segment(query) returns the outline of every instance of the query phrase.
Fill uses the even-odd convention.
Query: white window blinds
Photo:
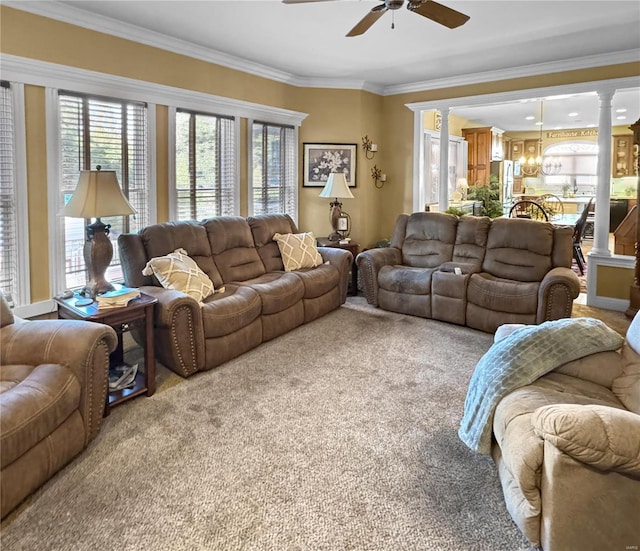
[[[180,220],[190,219],[198,220],[215,216],[237,214],[236,195],[237,178],[236,169],[236,149],[235,122],[233,118],[210,115],[182,110],[177,110],[176,116],[176,217]]]
[[[98,164],[105,170],[114,170],[124,194],[137,212],[133,216],[103,218],[103,223],[111,225],[110,237],[114,247],[113,260],[105,275],[108,281],[118,281],[122,276],[116,239],[120,233],[135,232],[149,223],[149,195],[147,121],[147,108],[144,103],[97,97],[65,92],[59,92],[61,176],[60,185],[61,205],[66,204],[76,188],[80,170],[94,170]],[[86,221],[68,217],[64,219],[65,264],[66,286],[72,288],[85,285],[86,279],[83,251]]]
[[[8,299],[19,296],[18,289],[19,280],[18,267],[18,256],[16,187],[14,155],[14,134],[12,95],[9,82],[1,81],[0,86],[0,289]]]
[[[287,213],[297,220],[296,135],[294,127],[258,122],[252,122],[252,167],[251,190],[249,199],[252,203],[252,214]]]

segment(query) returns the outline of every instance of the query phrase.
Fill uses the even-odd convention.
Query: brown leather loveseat
[[[278,245],[273,238],[275,234],[298,234],[297,226],[287,214],[272,214],[246,218],[233,216],[217,217],[201,221],[183,221],[158,224],[143,229],[137,234],[124,234],[119,237],[118,242],[126,286],[139,287],[141,291],[158,299],[155,311],[155,345],[159,361],[180,375],[185,377],[217,366],[267,341],[338,308],[346,300],[347,280],[353,257],[350,252],[336,248],[318,248],[323,263],[315,267],[286,272]],[[149,260],[168,254],[182,248],[212,282],[216,292],[204,298],[202,304],[183,292],[162,287],[155,275],[142,275]]]
[[[544,321],[570,317],[573,299],[579,295],[579,280],[570,268],[572,257],[572,229],[528,219],[463,216],[459,218],[450,214],[420,212],[400,215],[396,222],[390,247],[373,249],[360,253],[356,260],[362,279],[366,298],[369,303],[387,310],[464,325],[487,332],[494,332],[502,323],[538,324]]]
[[[0,500],[0,516],[4,517],[25,498],[45,482],[85,448],[98,433],[102,422],[107,390],[109,354],[117,345],[116,332],[109,326],[85,321],[65,320],[26,321],[14,317],[3,296],[0,294]]]

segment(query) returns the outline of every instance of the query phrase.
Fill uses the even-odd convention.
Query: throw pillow
[[[273,239],[277,242],[283,261],[286,273],[288,272],[303,268],[312,268],[322,264],[322,258],[317,249],[315,238],[311,232],[296,234],[285,234],[275,233]]]
[[[214,292],[214,286],[210,279],[188,255],[184,249],[180,248],[165,256],[152,258],[143,269],[143,275],[155,275],[159,282],[164,288],[176,290],[186,293],[200,303]]]

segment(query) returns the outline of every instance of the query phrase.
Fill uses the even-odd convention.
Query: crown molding
[[[591,92],[603,92],[607,91],[613,93],[617,90],[635,88],[640,87],[640,76],[599,81],[593,81],[544,87],[469,96],[458,97],[405,104],[406,107],[415,113],[419,113],[423,111],[448,109],[478,105],[507,103],[532,98],[532,95],[539,98],[560,94],[575,94]]]
[[[640,61],[640,51],[631,50],[497,70],[388,86],[373,82],[360,80],[313,77],[294,74],[175,38],[107,17],[95,14],[55,1],[33,1],[3,0],[3,4],[9,7],[78,26],[222,66],[278,82],[304,88],[323,88],[363,90],[385,96],[424,91],[547,74],[623,63]]]
[[[180,88],[47,62],[0,53],[0,62],[4,79],[25,84],[61,89],[68,89],[73,91],[185,108],[195,109],[215,114],[264,120],[275,123],[297,126],[307,117],[307,113],[299,112]]]
[[[626,50],[617,52],[537,64],[464,75],[448,78],[430,80],[401,85],[384,87],[383,95],[393,95],[439,89],[519,78],[611,65],[640,61],[640,50]]]

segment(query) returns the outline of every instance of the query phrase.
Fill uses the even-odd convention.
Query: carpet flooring
[[[467,385],[476,362],[489,347],[493,336],[462,327],[373,309],[357,296],[338,310],[270,342],[214,370],[184,380],[160,367],[159,389],[152,398],[141,397],[114,408],[89,448],[33,495],[6,521],[0,534],[2,550],[315,550],[421,551],[428,550],[527,551],[531,549],[506,512],[494,462],[467,449],[456,437]]]

